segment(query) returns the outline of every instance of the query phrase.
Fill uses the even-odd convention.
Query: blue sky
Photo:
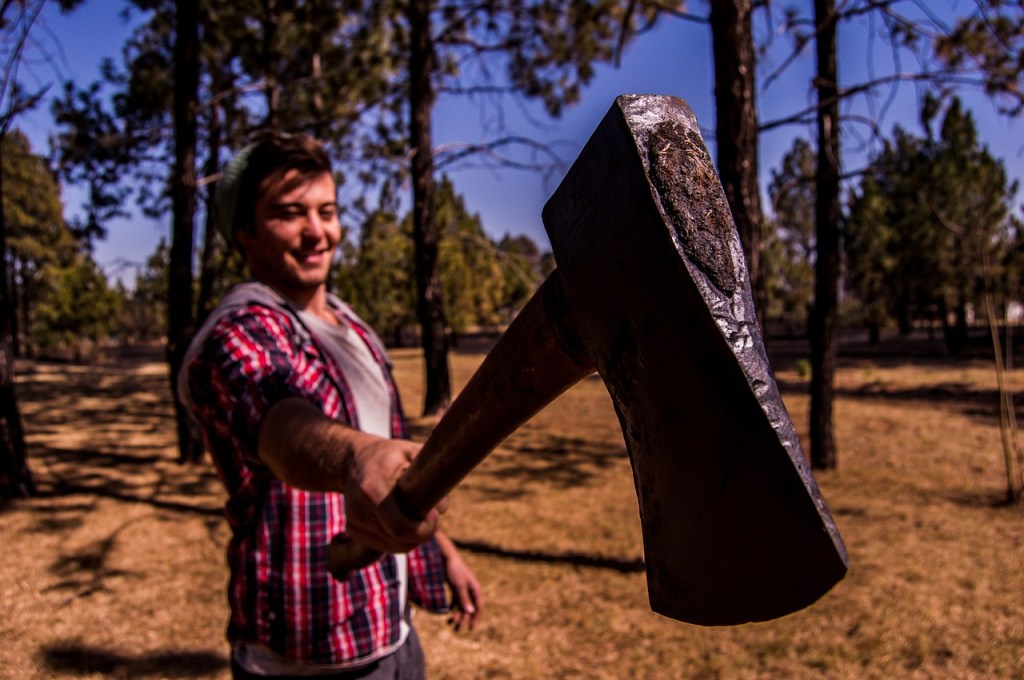
[[[686,99],[696,114],[714,156],[713,71],[708,27],[681,19],[666,19],[653,31],[629,44],[619,67],[602,66],[580,102],[552,121],[536,103],[519,104],[509,99],[502,111],[510,131],[551,141],[568,167],[617,95],[627,93],[668,94]],[[471,211],[481,214],[486,231],[497,237],[507,232],[527,234],[543,247],[548,247],[540,217],[542,206],[557,184],[557,178],[546,180],[535,174],[517,170],[472,169],[450,174]],[[39,39],[62,46],[55,65],[60,75],[84,84],[96,79],[103,57],[118,59],[130,31],[120,17],[121,0],[90,0],[72,14],[63,17],[52,6],[44,14]],[[118,262],[143,262],[161,237],[169,237],[171,215],[153,221],[134,210],[131,218],[110,225],[107,240],[96,244],[95,259],[114,275],[126,271]],[[964,91],[963,96],[978,124],[982,143],[1005,164],[1010,178],[1024,179],[1024,121],[1003,118],[985,97]],[[495,110],[464,99],[442,98],[433,118],[437,145],[481,142],[494,135]],[[762,122],[776,119],[800,110],[812,101],[809,83],[812,54],[806,54],[783,77],[757,92]],[[871,70],[880,74],[892,67],[885,51],[873,49],[867,40],[868,25],[845,27],[840,34],[840,79],[845,83],[859,82]],[[896,123],[917,133],[917,90],[905,83],[888,98],[888,91],[874,99],[876,113],[889,101],[879,122],[887,134]],[[795,136],[812,137],[812,131],[802,127],[785,127],[762,136],[760,167],[765,185]],[[18,120],[18,125],[29,137],[36,152],[46,153],[52,126],[48,106]],[[845,172],[861,166],[865,155],[855,136],[845,135],[843,141]],[[783,40],[775,38],[776,48],[762,64],[761,70],[774,68],[785,52]],[[66,211],[72,215],[82,195],[71,188],[65,194]],[[38,64],[32,71],[40,81],[54,80],[52,67]],[[857,100],[844,110],[871,113],[866,100]],[[698,11],[705,5],[690,3]]]

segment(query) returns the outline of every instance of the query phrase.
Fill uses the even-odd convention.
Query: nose
[[[312,209],[307,211],[303,226],[302,235],[305,240],[318,242],[324,238],[328,230],[328,220],[325,220],[318,210]]]

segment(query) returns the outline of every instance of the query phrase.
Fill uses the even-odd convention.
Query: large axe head
[[[601,375],[613,399],[632,464],[641,517],[650,601],[655,612],[701,624],[731,624],[777,617],[815,601],[845,574],[848,556],[814,480],[776,386],[758,328],[742,250],[725,196],[693,114],[685,102],[672,97],[627,95],[616,100],[542,213],[557,264],[570,327]]]
[[[394,498],[411,516],[424,515],[505,437],[564,390],[597,368],[612,397],[631,461],[641,517],[650,601],[654,610],[672,618],[705,625],[737,624],[782,616],[814,602],[845,574],[848,556],[810,471],[773,379],[755,318],[743,254],[723,191],[690,108],[679,99],[653,96],[625,96],[618,98],[542,212],[558,267],[505,333],[439,423],[396,488]],[[328,568],[339,578],[375,558],[341,538],[328,551]]]

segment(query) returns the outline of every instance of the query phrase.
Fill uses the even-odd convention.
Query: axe
[[[626,94],[616,100],[543,210],[543,219],[558,266],[509,327],[439,423],[392,493],[410,517],[423,517],[508,435],[568,388],[597,369],[612,398],[631,463],[641,519],[649,598],[652,610],[668,617],[700,625],[731,625],[780,617],[813,603],[845,575],[848,563],[845,547],[811,473],[775,383],[755,317],[744,256],[725,196],[690,107],[678,98]],[[328,548],[328,569],[338,578],[380,556],[338,536]]]

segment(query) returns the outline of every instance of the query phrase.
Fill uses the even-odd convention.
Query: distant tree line
[[[886,326],[906,333],[921,323],[940,330],[952,354],[964,348],[969,310],[982,310],[985,289],[994,292],[998,310],[1020,301],[1024,232],[1013,206],[1017,185],[1008,181],[1004,168],[978,139],[971,115],[954,98],[943,113],[937,101],[928,99],[922,112],[923,137],[897,127],[850,195],[842,226],[844,263],[842,325],[865,327],[874,343]],[[59,184],[46,159],[31,152],[24,136],[15,131],[4,138],[5,211],[7,216],[11,292],[15,303],[15,354],[85,358],[101,343],[152,343],[165,341],[170,247],[162,240],[145,264],[136,265],[130,288],[111,282],[92,259],[84,230],[64,223]],[[508,323],[555,263],[528,236],[489,237],[479,216],[469,213],[448,177],[440,178],[434,210],[440,231],[439,262],[449,333],[497,329]],[[345,240],[334,286],[392,345],[419,344],[411,214],[399,214],[399,202],[385,186],[378,207],[365,213],[354,237]],[[786,334],[805,335],[813,298],[814,218],[814,150],[808,141],[798,138],[773,174],[769,187],[771,210],[764,254],[768,322]],[[227,264],[220,291],[244,275],[237,262]]]
[[[32,152],[24,136],[15,130],[4,138],[4,206],[8,221],[10,288],[15,305],[14,352],[16,356],[89,360],[102,344],[154,344],[166,342],[170,252],[166,240],[161,240],[146,262],[135,264],[127,287],[119,281],[112,282],[92,258],[84,232],[65,223],[58,182],[46,159]],[[550,254],[543,252],[529,237],[507,235],[496,241],[486,234],[480,217],[469,213],[450,180],[442,178],[435,200],[440,233],[439,262],[450,334],[479,330],[493,332],[509,322],[553,265]],[[384,199],[381,206],[366,215],[355,239],[345,239],[333,286],[393,345],[418,345],[411,215],[400,215],[393,199]],[[237,262],[230,261],[217,289],[222,290],[245,275]]]
[[[864,327],[871,343],[878,343],[885,328],[907,334],[919,326],[940,333],[950,354],[959,354],[966,345],[969,319],[973,316],[978,327],[986,327],[984,295],[990,293],[1003,320],[1010,305],[1024,301],[1021,285],[1024,259],[1024,230],[1015,203],[1018,185],[1008,180],[1004,167],[980,141],[972,116],[955,96],[944,109],[938,100],[927,96],[922,102],[920,137],[898,125],[855,183],[845,203],[840,229],[843,264],[841,317],[843,328]],[[769,189],[773,211],[764,254],[768,298],[767,321],[784,333],[804,335],[813,301],[815,241],[814,151],[808,141],[798,138],[773,174]]]
[[[1012,280],[1020,239],[1013,217],[996,206],[981,222],[939,199],[962,194],[921,192],[948,180],[916,173],[917,193],[899,163],[919,168],[945,163],[986,163],[983,153],[956,159],[944,140],[945,121],[956,122],[949,94],[962,85],[979,85],[1011,115],[1020,112],[1023,32],[1019,2],[985,2],[954,11],[948,23],[921,3],[897,0],[817,1],[775,13],[775,4],[738,0],[698,4],[704,16],[678,0],[625,0],[461,3],[456,0],[335,0],[216,3],[205,0],[133,0],[124,4],[137,26],[118,63],[105,63],[101,83],[67,86],[54,104],[56,178],[87,190],[84,214],[64,227],[76,245],[33,255],[28,242],[17,248],[0,210],[0,311],[0,384],[5,404],[14,404],[10,342],[66,343],[75,332],[57,318],[81,312],[80,337],[131,336],[130,326],[110,326],[112,317],[142,324],[149,314],[165,314],[160,324],[173,374],[194,329],[239,271],[239,260],[210,227],[209,201],[228,149],[236,149],[257,129],[276,126],[309,132],[325,140],[338,163],[345,222],[352,232],[338,286],[394,339],[410,331],[410,304],[426,360],[426,414],[442,411],[451,397],[446,357],[451,332],[504,321],[551,264],[533,245],[511,236],[494,243],[465,211],[443,171],[469,156],[548,172],[549,150],[503,128],[488,142],[450,153],[434,150],[430,116],[440,94],[460,94],[499,111],[509,97],[537,98],[552,116],[577,100],[599,63],[616,61],[625,45],[669,13],[707,23],[713,40],[718,166],[743,242],[760,315],[794,329],[807,325],[812,345],[812,461],[817,468],[835,466],[830,414],[841,291],[858,317],[874,333],[890,322],[904,329],[933,313],[954,352],[980,285],[991,291]],[[873,95],[901,80],[922,83],[943,95],[926,121],[944,107],[943,131],[918,140],[899,130],[852,191],[844,197],[839,134],[859,125],[881,140],[878,122],[841,114],[840,102]],[[131,192],[145,213],[174,216],[171,238],[158,249],[133,290],[104,294],[90,248],[111,219],[126,212]],[[811,103],[777,121],[760,121],[756,103],[758,66],[765,47],[755,42],[754,18],[764,18],[765,35],[789,38],[793,51],[768,76],[769,83],[814,45]],[[840,87],[837,42],[842,27],[864,19],[896,54],[914,56],[915,70]],[[7,77],[0,92],[0,128],[5,138],[17,113],[39,104],[45,91],[22,90],[16,69],[42,0],[3,4],[0,25]],[[772,178],[770,212],[759,204],[757,135],[783,125],[807,126],[813,141],[796,146]],[[15,407],[0,417],[0,462],[7,460],[7,434],[18,430]],[[411,188],[409,215],[398,215],[397,187]],[[92,302],[58,294],[62,285],[96,293]],[[183,458],[195,457],[195,441],[179,428]],[[935,246],[942,256],[914,260],[912,250]],[[117,305],[118,314],[94,314],[92,305]],[[980,181],[998,182],[998,171],[978,170]],[[930,228],[911,227],[912,214],[930,221]],[[530,150],[528,163],[510,154],[516,148]]]

